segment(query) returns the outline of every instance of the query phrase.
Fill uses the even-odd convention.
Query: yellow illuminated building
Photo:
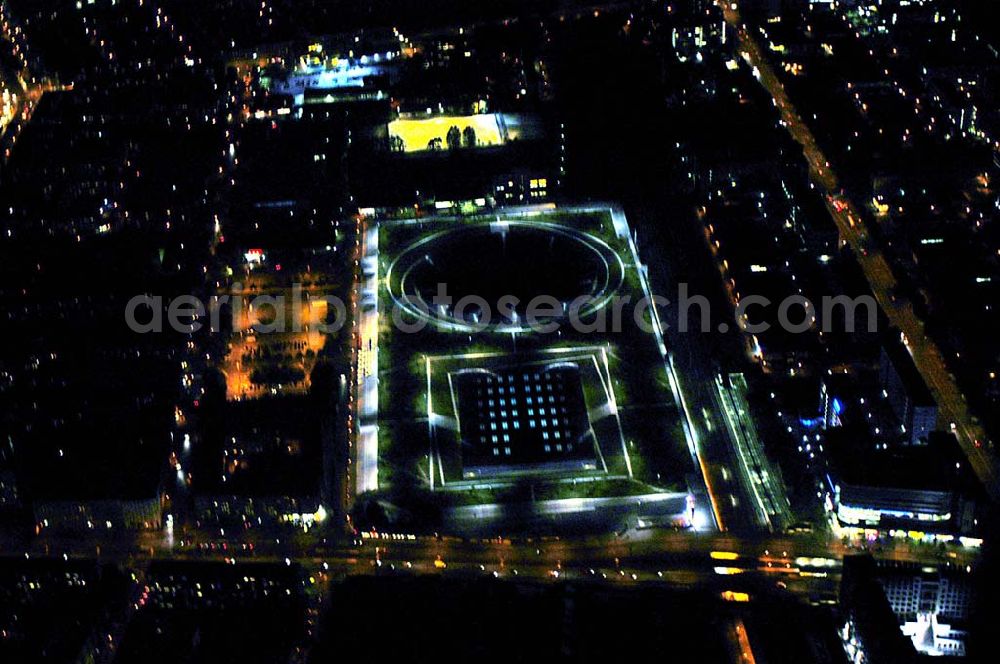
[[[459,116],[441,115],[411,118],[400,118],[389,123],[388,130],[392,141],[402,140],[402,152],[416,152],[437,149],[448,150],[447,135],[451,127],[456,127],[463,139],[463,146],[466,128],[471,127],[475,133],[476,147],[488,147],[501,145],[506,142],[506,134],[501,117],[496,114],[477,114],[479,115]]]

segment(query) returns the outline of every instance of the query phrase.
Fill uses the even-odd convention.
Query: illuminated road
[[[731,641],[731,648],[734,655],[734,660],[740,664],[755,664],[756,661],[751,648],[746,628],[742,619],[737,616],[733,621],[727,635]]]
[[[812,536],[735,537],[724,533],[697,533],[662,530],[635,531],[623,537],[603,536],[567,540],[556,537],[510,539],[502,538],[468,540],[395,534],[369,535],[353,540],[327,540],[315,529],[309,533],[285,531],[279,534],[249,530],[224,538],[207,539],[205,533],[179,533],[172,542],[162,533],[118,534],[106,540],[42,533],[25,549],[16,549],[13,538],[3,540],[2,553],[93,558],[138,566],[160,558],[232,562],[298,562],[306,568],[337,576],[395,572],[429,574],[514,576],[539,580],[593,579],[616,583],[664,583],[754,594],[755,590],[780,588],[807,601],[834,601],[839,583],[840,559],[853,551],[838,542],[827,542]],[[972,564],[976,554],[959,548],[946,555],[924,546],[900,542],[898,546],[874,554],[879,557],[896,560]]]
[[[769,459],[759,438],[746,401],[747,384],[743,375],[738,373],[729,375],[729,385],[724,384],[721,375],[715,383],[741,474],[754,499],[758,514],[763,524],[772,530],[780,529],[790,523],[790,505],[780,476]]]
[[[790,135],[801,145],[813,179],[826,195],[828,211],[838,228],[842,240],[851,246],[873,293],[892,325],[900,330],[907,348],[939,407],[940,419],[950,425],[977,476],[994,499],[1000,498],[997,462],[988,450],[991,446],[982,428],[975,421],[939,350],[925,332],[923,323],[914,311],[911,303],[893,296],[897,282],[887,261],[879,249],[869,241],[869,234],[857,209],[848,197],[842,195],[838,180],[812,134],[788,98],[783,86],[764,56],[760,46],[741,24],[739,16],[728,3],[721,2],[728,23],[738,30],[742,58],[754,69],[755,76],[771,95]]]

